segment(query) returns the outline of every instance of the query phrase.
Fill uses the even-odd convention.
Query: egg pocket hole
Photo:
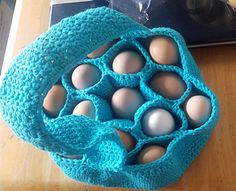
[[[181,58],[180,57],[179,48],[175,40],[171,37],[167,35],[163,34],[156,34],[158,35],[149,36],[145,38],[138,38],[137,40],[144,48],[148,54],[151,60],[156,64],[164,66],[176,66],[180,68],[182,68]]]
[[[156,137],[163,137],[174,136],[180,132],[181,131],[187,129],[187,120],[185,114],[180,110],[179,109],[178,105],[176,105],[156,99],[157,100],[150,101],[144,104],[137,112],[135,116],[135,125],[134,123],[133,131],[138,135],[140,139],[144,139]]]
[[[194,86],[192,86],[192,90],[182,103],[180,104],[180,108],[185,114],[187,118],[188,124],[188,129],[195,129],[199,128],[209,121],[212,115],[213,106],[212,102],[212,98],[203,91],[199,89]]]
[[[103,60],[108,71],[112,73],[119,74],[137,74],[142,71],[146,64],[146,59],[142,53],[133,41],[131,41],[121,40],[113,46],[108,53],[104,55]]]
[[[157,99],[162,99],[166,101],[175,103],[180,102],[184,99],[185,99],[191,90],[191,85],[189,81],[185,78],[182,70],[178,68],[174,68],[166,70],[163,70],[159,68],[155,68],[150,72],[145,74],[145,76],[141,79],[140,84],[140,88],[141,90],[148,100]]]
[[[98,60],[93,60],[90,62],[85,62],[81,63],[64,75],[63,74],[62,81],[63,84],[69,91],[74,92],[77,94],[94,94],[104,98],[110,97],[112,92],[113,88],[109,81],[111,80],[104,70],[102,63]],[[78,73],[73,76],[78,75],[78,78],[77,80],[75,76],[73,80],[72,76],[76,69],[83,65],[88,65],[93,67],[96,68],[96,71],[99,71],[99,77],[93,80],[94,76],[93,70],[92,68],[91,73],[88,68],[82,69],[84,72],[82,70],[82,74],[79,74],[79,70]],[[77,82],[78,87],[74,87]],[[91,84],[90,86],[87,84]],[[79,76],[79,75],[83,75],[81,76]]]
[[[62,114],[65,115],[83,115],[100,122],[101,122],[113,119],[112,118],[112,112],[110,106],[107,102],[107,101],[101,98],[91,94],[89,96],[88,94],[74,95],[72,94],[67,102]]]
[[[144,97],[141,92],[140,93],[139,87],[127,86],[119,86],[115,84],[115,90],[112,95],[109,100],[108,98],[107,100],[110,104],[113,112],[113,116],[115,120],[120,120],[124,119],[125,120],[129,120],[133,121],[134,120],[134,116],[137,111],[146,101]]]
[[[63,111],[66,105],[68,99],[69,100],[70,95],[68,91],[63,85],[57,82],[58,83],[54,84],[46,94],[44,98],[42,107],[41,111],[42,113],[43,119],[46,123],[48,120],[52,120],[57,118],[58,117],[63,116]]]
[[[140,168],[141,166],[145,168],[146,167],[151,165],[155,165],[165,159],[166,155],[168,151],[168,147],[171,142],[174,139],[170,137],[168,138],[162,139],[158,138],[154,138],[140,141],[132,152],[128,153],[126,164],[126,167],[129,168],[129,167],[134,168]]]

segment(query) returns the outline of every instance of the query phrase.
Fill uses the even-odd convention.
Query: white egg
[[[150,109],[144,116],[142,120],[142,127],[145,134],[149,136],[156,136],[168,134],[175,130],[175,121],[171,113],[166,110],[158,108],[154,108],[156,109]]]

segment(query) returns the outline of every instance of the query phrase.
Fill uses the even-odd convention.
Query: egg
[[[120,130],[115,129],[121,141],[125,147],[128,152],[132,150],[136,144],[136,140],[128,133]]]
[[[43,104],[43,108],[45,109],[46,113],[53,117],[57,116],[62,108],[63,108],[66,98],[67,93],[63,86],[59,85],[53,85],[51,89],[49,91],[44,99]]]
[[[195,126],[199,126],[205,123],[209,118],[211,114],[211,103],[209,99],[205,96],[200,95],[196,95],[188,99],[185,108],[187,116],[191,125]]]
[[[175,130],[175,121],[171,113],[164,109],[156,108],[155,109],[151,109],[147,111],[142,119],[142,128],[145,134],[149,136],[158,136],[168,134]]]
[[[172,72],[161,72],[163,73],[158,73],[153,76],[150,82],[150,88],[157,93],[162,96],[169,99],[177,99],[181,97],[186,89],[186,86],[184,82],[179,75],[176,74]]]
[[[122,118],[132,119],[135,113],[140,106],[144,103],[144,99],[140,92],[134,89],[130,88],[119,88],[113,95],[111,101],[112,108],[117,117]]]
[[[101,77],[101,72],[96,66],[89,64],[81,64],[73,71],[72,76],[72,83],[75,88],[81,90],[88,88],[94,85],[100,81]]]
[[[121,74],[130,74],[139,72],[142,69],[144,65],[144,58],[138,53],[135,51],[129,50],[127,51],[121,52],[121,53],[117,55],[113,61],[112,68],[114,72]]]
[[[95,50],[86,56],[89,58],[97,58],[101,56],[112,46],[113,42],[109,42],[105,44]]]
[[[156,145],[150,145],[152,146],[148,146],[142,149],[140,153],[138,154],[136,162],[138,163],[136,164],[144,164],[149,163],[155,161],[159,159],[166,153],[166,149],[164,147]]]
[[[179,59],[179,55],[177,46],[175,42],[171,39],[167,37],[162,36],[160,37],[156,37],[151,40],[149,47],[149,51],[151,56],[153,60],[159,64],[176,64]]]
[[[83,115],[93,119],[95,119],[95,112],[96,110],[94,105],[91,101],[87,100],[83,101],[80,101],[82,102],[78,103],[74,109],[72,114],[75,115]]]

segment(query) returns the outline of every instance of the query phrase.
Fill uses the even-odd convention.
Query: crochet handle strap
[[[8,124],[18,136],[27,141],[42,149],[63,154],[73,154],[82,152],[86,147],[74,136],[69,136],[72,142],[76,139],[77,146],[73,147],[66,138],[59,132],[61,128],[65,130],[61,125],[66,125],[62,120],[71,118],[67,116],[60,119],[56,119],[46,126],[43,121],[42,108],[43,100],[49,90],[65,72],[73,68],[79,60],[83,59],[89,53],[103,44],[129,32],[140,30],[149,30],[120,13],[109,8],[101,7],[102,8],[91,9],[62,21],[58,24],[54,26],[47,32],[36,39],[37,40],[24,49],[23,52],[14,59],[11,66],[5,76],[0,91],[0,101],[1,113],[3,117]],[[76,116],[77,118],[67,125],[67,128],[80,126],[84,121],[91,126],[96,126],[92,120],[85,119],[84,117]],[[113,131],[108,130],[106,134],[112,134]],[[54,127],[55,123],[58,126]],[[78,127],[77,131],[81,130]]]

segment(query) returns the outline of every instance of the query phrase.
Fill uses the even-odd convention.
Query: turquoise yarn
[[[219,106],[215,95],[205,84],[196,65],[194,60],[189,52],[181,35],[172,29],[166,28],[147,29],[124,15],[109,8],[101,7],[102,8],[91,9],[69,18],[64,19],[35,40],[32,44],[26,47],[13,61],[3,80],[0,90],[0,105],[1,115],[17,136],[39,148],[48,151],[53,159],[66,175],[76,180],[90,184],[97,185],[141,189],[157,189],[176,182],[199,153],[207,141],[217,123],[219,115]],[[109,104],[110,97],[118,87],[138,87],[147,101],[136,112],[133,120],[126,120],[114,119]],[[179,122],[178,127],[172,134],[154,137],[149,137],[142,132],[140,121],[145,111],[155,106],[169,109]],[[161,65],[154,63],[140,41],[144,38],[157,35],[171,37],[177,44],[180,56],[179,65]],[[146,85],[148,81],[154,73],[159,71],[172,71],[178,73],[186,83],[187,88],[183,95],[177,100],[170,100],[155,93]],[[212,112],[208,121],[201,126],[194,129],[190,128],[185,113],[182,108],[184,101],[190,96],[193,91],[206,95],[211,101]],[[116,54],[127,48],[135,49],[143,55],[146,61],[145,67],[136,74],[116,74],[111,70],[110,63]],[[75,90],[71,84],[70,79],[71,69],[82,63],[90,63],[98,67],[102,72],[102,78],[96,85],[84,90]],[[49,90],[59,79],[67,91],[67,100],[57,118],[51,118],[45,115],[42,108],[43,100]],[[167,152],[161,159],[148,164],[136,165],[134,159],[143,146],[150,144],[158,144],[167,147]],[[96,121],[83,116],[76,116],[70,115],[72,110],[76,103],[84,99],[89,99],[94,103],[96,110]],[[128,153],[115,132],[114,127],[118,128],[132,134],[138,141],[134,149]],[[119,40],[102,57],[95,59],[87,59],[86,55],[105,43],[115,39]],[[80,159],[71,159],[62,157],[68,155],[80,155]]]

